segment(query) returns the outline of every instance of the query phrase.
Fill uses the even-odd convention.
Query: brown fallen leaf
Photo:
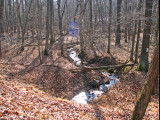
[[[0,113],[0,117],[2,117],[2,113]]]
[[[11,114],[12,112],[8,110],[6,110],[1,114]]]
[[[24,114],[20,111],[16,111],[15,114],[17,115],[21,115]]]

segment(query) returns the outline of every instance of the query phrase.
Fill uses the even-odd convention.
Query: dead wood
[[[92,67],[83,67],[83,70],[82,68],[74,69],[70,69],[70,71],[74,72],[78,72],[84,70],[88,70],[86,71],[93,70],[99,70],[113,68],[119,68],[129,66],[134,66],[134,64],[123,64],[119,65],[110,65],[106,66]]]

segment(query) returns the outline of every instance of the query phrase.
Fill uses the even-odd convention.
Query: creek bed
[[[72,98],[72,100],[78,103],[85,104],[87,104],[93,100],[96,99],[104,93],[106,92],[107,88],[109,88],[113,86],[114,85],[119,82],[119,79],[114,76],[115,77],[112,76],[110,77],[115,79],[111,80],[109,84],[106,84],[100,85],[98,89],[91,88],[91,89],[87,91],[83,90]]]
[[[107,88],[111,87],[117,83],[119,82],[119,80],[116,76],[112,75],[111,75],[107,72],[102,70],[101,72],[105,77],[109,79],[109,83],[107,84],[105,84],[99,85],[98,89],[92,88],[88,90],[83,90],[81,91],[76,95],[72,98],[72,100],[78,103],[85,104],[87,104],[93,100],[96,99],[104,93],[106,92]],[[80,66],[81,64],[81,60],[78,56],[76,52],[73,48],[68,48],[67,50],[70,57],[73,61],[76,64],[74,65]]]

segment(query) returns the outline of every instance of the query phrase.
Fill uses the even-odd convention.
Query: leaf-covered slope
[[[33,87],[33,86],[22,83],[20,83],[14,80],[10,80],[10,81],[3,80],[2,76],[1,75],[0,82],[0,119],[11,119],[9,118],[18,119],[67,119],[93,119],[95,118],[94,114],[94,110],[89,106],[85,106],[76,104],[70,101],[64,100],[59,98],[55,98]]]

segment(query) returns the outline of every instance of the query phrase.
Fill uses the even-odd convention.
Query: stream
[[[111,87],[120,81],[119,80],[116,76],[112,75],[114,74],[110,75],[108,72],[101,70],[101,73],[108,78],[109,78],[110,83],[109,81],[109,83],[100,85],[98,89],[94,88],[90,88],[92,89],[86,91],[84,90],[81,91],[76,95],[72,98],[72,100],[78,103],[83,104],[87,104],[93,100],[96,99],[104,93],[106,92],[107,88]],[[73,48],[68,48],[67,51],[70,57],[73,61],[76,64],[74,65],[80,66],[81,64],[81,60],[78,56],[76,52]]]

